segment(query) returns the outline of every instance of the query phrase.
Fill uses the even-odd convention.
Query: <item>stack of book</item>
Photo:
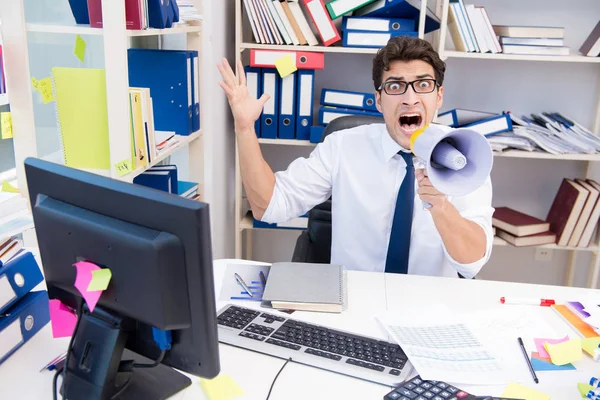
[[[202,201],[202,194],[199,190],[199,184],[192,182],[180,180],[178,178],[178,170],[176,165],[160,165],[149,168],[148,170],[134,178],[133,183],[170,193],[194,200]]]
[[[2,339],[0,350],[0,364],[13,354],[50,321],[50,315],[48,297],[46,290],[34,290],[44,279],[38,264],[31,252],[24,249],[21,241],[14,237],[0,238],[0,335]]]
[[[448,29],[455,47],[457,51],[467,52],[496,53],[503,52],[489,17],[484,7],[469,4],[465,5],[463,0],[452,0],[449,4],[448,17]]]
[[[564,27],[558,27],[515,26],[497,25],[493,25],[494,31],[499,38],[502,45],[502,51],[504,54],[537,55],[555,55],[566,56],[570,53],[569,48],[564,46]]]
[[[507,207],[499,207],[495,209],[492,220],[492,224],[495,229],[496,235],[507,242],[517,247],[526,246],[534,246],[553,243],[556,241],[556,235],[550,231],[550,223]]]

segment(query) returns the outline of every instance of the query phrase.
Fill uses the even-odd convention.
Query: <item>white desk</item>
[[[386,334],[373,317],[376,313],[387,310],[401,312],[419,305],[442,302],[455,311],[482,310],[498,306],[498,299],[502,296],[540,297],[553,298],[560,302],[584,297],[593,290],[575,288],[486,281],[385,274],[350,271],[348,275],[349,291],[349,306],[346,312],[339,314],[296,312],[291,317],[372,336],[388,339]],[[53,372],[37,372],[45,363],[66,349],[69,339],[52,339],[50,326],[48,325],[10,358],[0,366],[0,399],[51,399],[51,385]],[[380,400],[390,389],[384,386],[289,362],[279,377],[270,395],[273,400],[313,399],[369,399]],[[283,364],[284,360],[220,344],[221,371],[232,377],[246,393],[238,399],[265,399],[273,379]],[[551,395],[553,400],[571,400],[579,397],[575,383],[587,381],[593,374],[600,375],[600,364],[594,362],[585,354],[584,360],[577,363],[578,371],[538,372],[540,384],[536,386],[528,375],[526,385]],[[544,307],[532,307],[534,313],[539,313],[560,334],[578,337],[552,310]],[[174,400],[206,399],[196,377],[192,377],[192,386],[173,397]],[[254,263],[240,260],[216,260],[215,265],[215,290],[218,297],[226,265],[233,262]],[[482,387],[462,385],[462,388],[475,394],[499,395],[504,387]],[[253,306],[251,302],[236,302],[247,307]],[[218,301],[218,309],[225,304]]]

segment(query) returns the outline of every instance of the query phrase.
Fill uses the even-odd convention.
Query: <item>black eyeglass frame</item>
[[[405,94],[409,86],[412,87],[413,91],[417,94],[427,94],[432,93],[435,89],[440,87],[441,85],[438,84],[436,79],[428,78],[419,79],[412,81],[408,82],[399,80],[391,80],[383,82],[379,87],[378,91],[384,90],[386,94],[392,96],[401,95]],[[401,93],[392,94],[388,93],[387,89],[387,85],[393,83],[402,83],[406,84],[405,90]],[[434,85],[432,85],[432,89],[428,92],[416,91],[414,84],[422,81],[433,81]]]

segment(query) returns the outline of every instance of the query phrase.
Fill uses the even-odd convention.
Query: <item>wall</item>
[[[458,107],[497,112],[509,110],[517,114],[556,110],[567,115],[588,127],[592,125],[600,84],[600,66],[596,64],[558,63],[449,59],[447,65],[443,111]],[[585,173],[585,163],[579,162],[496,158],[492,175],[494,191],[493,206],[508,205],[544,219],[563,177],[582,177]],[[598,21],[600,3],[596,0],[579,0],[576,5],[559,0],[507,0],[500,2],[489,0],[477,0],[475,4],[485,6],[493,24],[503,24],[545,26],[564,26],[566,30],[565,43],[573,49],[578,49]],[[555,250],[551,262],[535,262],[533,249],[519,249],[511,247],[495,247],[490,261],[480,274],[480,278],[485,279],[552,284],[563,284],[568,252]],[[372,55],[356,55],[326,54],[326,71],[319,71],[316,76],[316,100],[322,87],[365,91],[372,91],[371,70]],[[290,260],[298,232],[253,232],[253,258],[266,261]],[[277,170],[283,169],[296,157],[309,155],[310,149],[262,145],[266,159]],[[579,252],[575,285],[583,287],[586,283],[589,254]],[[452,48],[452,40],[448,35],[446,48]]]

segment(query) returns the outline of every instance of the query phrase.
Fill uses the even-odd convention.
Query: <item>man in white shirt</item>
[[[468,195],[450,198],[433,187],[423,169],[414,171],[410,154],[410,136],[417,130],[430,124],[436,111],[442,106],[445,64],[428,42],[418,38],[395,37],[376,54],[372,73],[378,110],[383,114],[385,124],[371,124],[332,133],[306,158],[299,158],[292,162],[286,171],[274,173],[264,159],[254,130],[254,123],[259,117],[268,94],[256,100],[248,92],[242,65],[238,64],[238,76],[233,72],[225,59],[218,67],[224,80],[220,84],[227,96],[234,117],[242,180],[255,218],[270,223],[287,221],[303,214],[332,196],[332,235],[331,262],[345,265],[349,269],[456,277],[458,273],[467,278],[474,277],[490,257],[493,239],[491,219],[494,210],[491,206],[492,189],[489,177],[481,187]],[[427,210],[422,201],[432,204]]]

